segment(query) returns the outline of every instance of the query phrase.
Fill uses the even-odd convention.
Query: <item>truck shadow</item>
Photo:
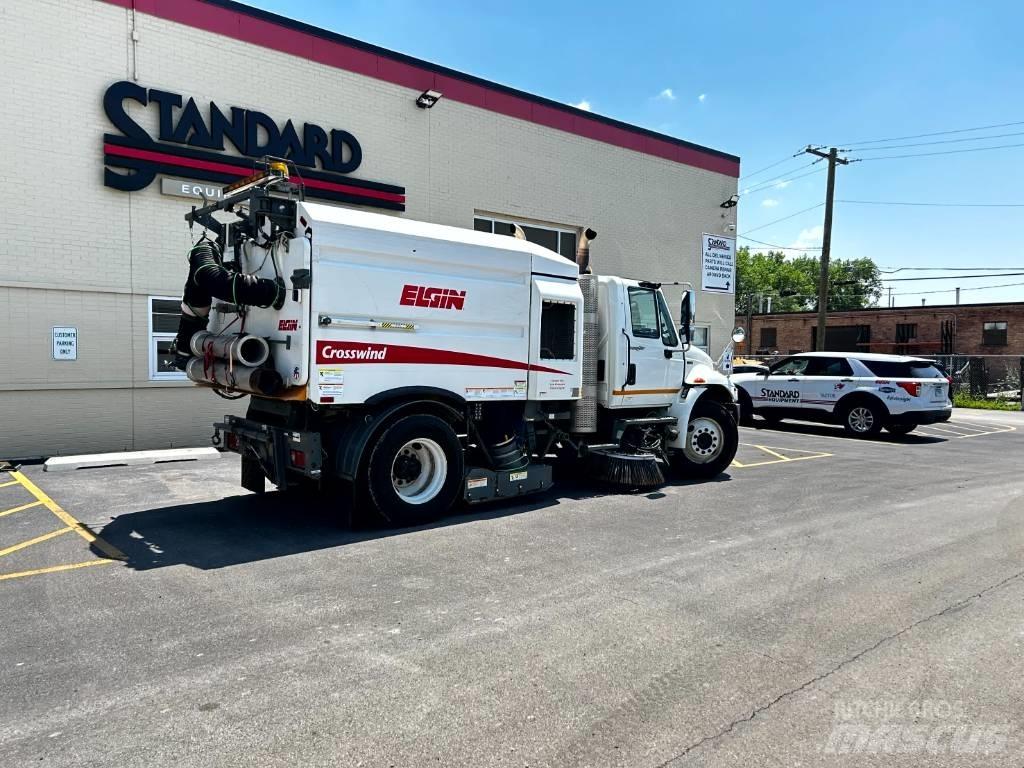
[[[600,488],[568,481],[547,492],[520,500],[512,499],[475,507],[461,506],[440,520],[427,525],[405,528],[386,528],[369,525],[347,526],[348,510],[341,506],[326,512],[326,500],[313,497],[296,498],[276,492],[263,495],[243,494],[201,502],[173,505],[121,514],[95,534],[125,554],[125,565],[137,571],[181,565],[208,570],[315,551],[359,544],[364,542],[507,517],[549,508],[568,501],[623,494],[622,489]],[[684,482],[626,492],[638,502],[650,503],[666,497],[665,488],[691,484]],[[725,475],[710,482],[727,482],[730,476]],[[93,546],[96,556],[105,555]]]

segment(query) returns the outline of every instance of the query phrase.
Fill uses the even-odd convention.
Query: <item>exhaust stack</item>
[[[596,231],[591,228],[585,228],[580,238],[577,249],[576,258],[576,262],[581,275],[588,275],[592,273],[590,266],[590,244],[592,240],[596,239],[597,235]]]

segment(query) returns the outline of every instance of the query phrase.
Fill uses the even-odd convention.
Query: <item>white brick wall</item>
[[[102,135],[113,130],[102,111],[102,94],[113,81],[131,78],[130,12],[95,0],[0,0],[2,98],[8,154],[0,169],[0,361],[0,456],[205,443],[212,418],[233,408],[201,389],[148,382],[147,296],[180,294],[190,238],[182,217],[188,202],[159,194],[159,179],[142,192],[127,194],[103,187]],[[599,230],[592,254],[598,271],[651,279],[699,281],[700,232],[723,232],[727,219],[717,205],[736,191],[735,179],[445,100],[429,111],[414,108],[414,91],[138,13],[138,73],[140,85],[194,96],[199,104],[258,108],[280,122],[290,118],[351,131],[364,147],[359,177],[406,186],[408,216],[470,228],[476,210]],[[726,342],[734,314],[732,297],[701,295],[698,320],[711,324],[713,353]],[[79,360],[73,364],[50,361],[50,326],[79,326]],[[133,117],[156,133],[156,109],[134,108]]]

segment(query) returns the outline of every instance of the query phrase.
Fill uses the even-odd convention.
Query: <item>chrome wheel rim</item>
[[[690,422],[688,426],[688,432],[684,447],[684,453],[691,462],[698,464],[708,463],[714,460],[721,454],[725,443],[723,430],[720,424],[713,419],[705,417],[698,417]]]
[[[850,410],[848,417],[848,423],[855,432],[862,433],[870,431],[874,423],[874,416],[869,408],[862,406],[857,406]]]
[[[400,498],[407,503],[417,505],[429,502],[441,492],[447,477],[448,464],[444,451],[436,441],[430,439],[422,438],[408,441],[397,453],[392,463],[392,480],[393,488]]]

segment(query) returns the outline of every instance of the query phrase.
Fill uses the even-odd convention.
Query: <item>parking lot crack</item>
[[[844,659],[828,670],[815,676],[800,684],[781,693],[769,701],[756,707],[747,715],[734,719],[718,731],[703,737],[687,746],[669,759],[657,765],[656,768],[667,768],[693,751],[717,740],[733,732],[738,726],[752,721],[760,715],[770,710],[777,704],[792,697],[826,679],[869,654],[921,626],[936,619],[963,609],[991,592],[995,591],[1024,576],[1024,569],[1007,577],[938,611],[928,615],[880,639],[871,645]]]

